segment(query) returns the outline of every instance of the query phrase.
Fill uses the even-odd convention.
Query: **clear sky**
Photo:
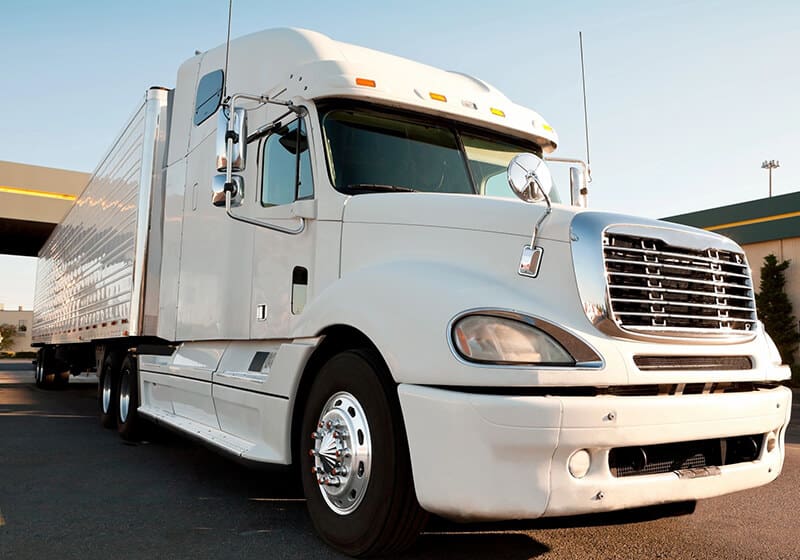
[[[233,37],[265,28],[289,26],[309,28],[346,41],[481,77],[518,103],[539,111],[558,131],[561,145],[555,155],[585,157],[578,43],[578,30],[584,33],[592,170],[590,205],[598,209],[659,217],[768,196],[767,173],[759,167],[764,159],[780,159],[781,167],[774,172],[774,194],[800,191],[800,71],[800,1],[628,1],[436,0],[304,2],[234,0]],[[173,86],[178,65],[197,50],[206,50],[225,41],[228,0],[139,0],[135,2],[30,0],[4,5],[0,34],[0,159],[91,172],[150,85]],[[34,260],[0,256],[0,304],[32,306]]]

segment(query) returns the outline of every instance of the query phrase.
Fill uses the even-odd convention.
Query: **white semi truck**
[[[556,132],[539,114],[515,104],[482,80],[336,41],[308,30],[282,29],[254,33],[188,59],[179,69],[175,89],[152,88],[39,255],[32,338],[40,347],[35,378],[39,386],[56,386],[78,371],[96,369],[101,422],[133,439],[145,420],[172,428],[248,462],[298,465],[312,522],[325,542],[355,557],[387,553],[410,545],[430,512],[456,520],[500,520],[569,515],[696,500],[767,484],[781,472],[791,392],[780,384],[789,374],[757,318],[750,272],[742,249],[725,237],[679,225],[588,210],[583,203],[583,173],[572,170],[571,204],[560,202],[543,158],[557,148]]]

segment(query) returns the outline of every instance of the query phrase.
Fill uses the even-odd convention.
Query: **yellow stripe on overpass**
[[[0,185],[0,193],[4,193],[46,198],[48,198],[69,201],[74,201],[77,197],[74,195],[25,188],[6,186]]]

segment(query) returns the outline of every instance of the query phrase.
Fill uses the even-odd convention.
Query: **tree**
[[[14,342],[14,338],[17,334],[17,330],[15,326],[8,324],[2,324],[0,327],[0,351],[4,351],[9,350],[13,347]]]
[[[792,305],[784,290],[786,280],[784,274],[791,261],[785,260],[779,264],[774,254],[769,254],[764,259],[764,263],[761,269],[760,293],[756,294],[756,302],[759,317],[764,324],[766,330],[775,343],[781,355],[783,362],[790,365],[794,364],[794,353],[797,349],[800,342],[800,333],[798,333],[796,320],[792,313]]]

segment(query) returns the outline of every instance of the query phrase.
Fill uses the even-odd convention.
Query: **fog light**
[[[772,452],[775,448],[777,444],[777,440],[776,436],[774,432],[770,432],[768,435],[767,442],[767,452]]]
[[[568,461],[568,468],[571,475],[576,478],[583,478],[587,473],[591,464],[591,459],[590,454],[587,450],[583,449],[572,454]]]

